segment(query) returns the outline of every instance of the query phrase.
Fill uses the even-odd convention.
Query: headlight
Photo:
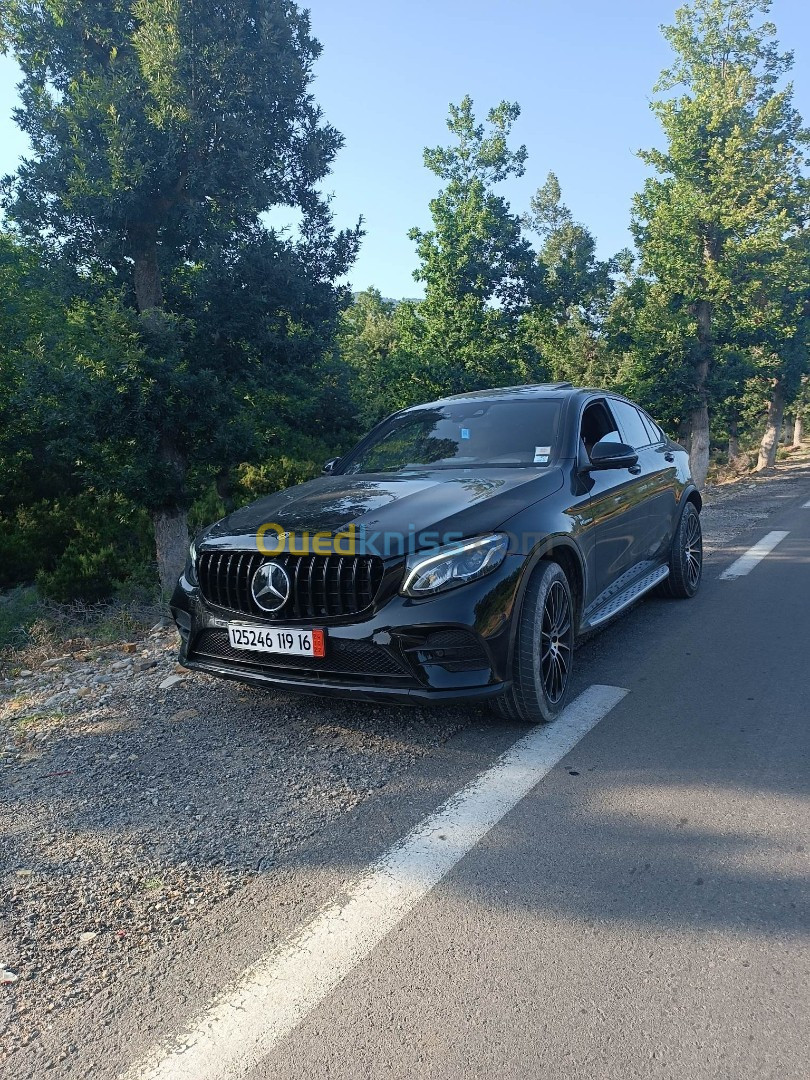
[[[197,570],[197,561],[196,538],[191,543],[189,549],[184,575],[188,583],[193,586],[198,585]]]
[[[498,567],[504,559],[508,545],[508,536],[498,533],[463,541],[438,548],[429,553],[421,552],[410,555],[407,560],[405,578],[400,591],[405,595],[416,597],[434,594],[469,582],[486,575]]]

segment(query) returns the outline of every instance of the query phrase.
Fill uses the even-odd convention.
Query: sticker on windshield
[[[460,428],[460,434],[462,439],[470,439],[470,430],[466,428]]]
[[[534,463],[547,463],[549,459],[551,447],[549,446],[539,446],[535,448]]]

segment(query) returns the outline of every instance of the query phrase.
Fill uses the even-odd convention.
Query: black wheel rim
[[[702,569],[702,532],[699,519],[696,515],[690,513],[687,524],[685,543],[685,556],[687,580],[690,588],[695,589],[699,583]]]
[[[546,696],[551,704],[557,704],[562,698],[566,689],[570,671],[572,648],[571,634],[572,626],[570,604],[567,591],[561,581],[553,581],[546,596],[543,611],[541,657],[542,680]]]

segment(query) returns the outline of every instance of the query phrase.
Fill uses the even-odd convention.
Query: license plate
[[[321,657],[325,656],[325,632],[320,629],[304,630],[274,627],[270,628],[246,625],[228,624],[229,640],[231,647],[244,650]]]

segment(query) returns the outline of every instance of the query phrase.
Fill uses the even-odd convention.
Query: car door
[[[679,519],[679,503],[682,487],[679,477],[675,448],[669,439],[658,425],[642,408],[637,409],[650,433],[651,444],[648,452],[651,456],[658,481],[657,495],[662,513],[665,520],[665,552],[668,556]]]
[[[625,441],[606,397],[587,400],[580,421],[580,451],[586,471],[581,473],[589,494],[588,523],[578,537],[586,560],[589,581],[586,611],[596,608],[609,596],[621,590],[624,581],[632,579],[638,561],[640,523],[643,518],[644,479],[641,465],[623,469],[587,470],[588,451],[596,441],[605,440],[620,442]]]
[[[610,397],[610,404],[623,436],[623,441],[634,447],[639,457],[640,470],[637,485],[639,500],[636,522],[636,539],[635,560],[637,564],[655,563],[663,560],[668,553],[673,531],[677,499],[675,484],[676,472],[671,453],[667,461],[666,445],[661,442],[660,434],[655,447],[652,442],[656,435],[655,425],[633,404],[625,399]]]

